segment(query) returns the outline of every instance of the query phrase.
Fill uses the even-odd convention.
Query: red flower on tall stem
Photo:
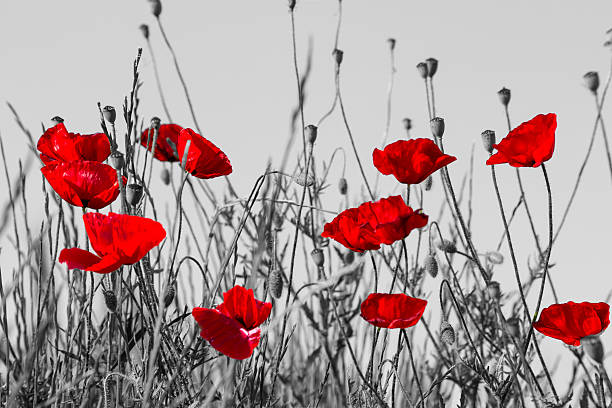
[[[386,146],[383,150],[375,149],[373,153],[373,161],[375,166],[382,174],[387,175],[392,174],[400,183],[409,184],[419,184],[436,171],[445,166],[455,161],[456,157],[444,154],[431,139],[423,138],[406,140],[400,140]]]
[[[66,162],[82,160],[102,162],[111,154],[109,138],[103,133],[99,133],[84,135],[68,132],[63,123],[60,123],[46,130],[37,143],[37,148],[40,153],[40,157],[44,164],[49,164],[56,161]]]
[[[180,126],[175,124],[162,124],[157,132],[157,138],[155,142],[154,156],[157,160],[169,162],[175,162],[179,160],[178,155],[178,144],[179,134],[184,129]],[[141,145],[150,151],[153,151],[153,142],[155,138],[155,130],[151,129],[146,129],[142,134],[140,140]],[[151,139],[149,141],[149,135],[151,135]]]
[[[577,303],[571,302],[560,304],[554,304],[542,310],[538,321],[533,324],[535,329],[546,336],[561,340],[568,345],[577,346],[581,345],[581,339],[602,333],[610,324],[609,313],[610,308],[608,304],[602,302],[598,303],[591,303],[587,302]]]
[[[61,162],[56,161],[42,168],[41,172],[58,195],[72,205],[85,208],[98,209],[106,207],[118,197],[120,189],[117,178],[117,171],[110,166],[96,161],[83,161]],[[127,180],[124,176],[122,184],[126,184]]]
[[[191,129],[183,129],[179,135],[179,142],[178,149],[180,161],[183,162],[183,158],[187,142],[191,141],[186,162],[186,170],[195,177],[203,179],[208,179],[228,175],[232,172],[232,167],[228,158],[221,150],[212,143]]]
[[[427,304],[426,300],[415,298],[402,294],[371,293],[361,304],[361,317],[374,326],[384,328],[399,328],[404,329],[415,325],[421,318]]]
[[[556,114],[551,113],[547,114],[539,114],[532,119],[523,123],[514,129],[503,139],[498,144],[492,145],[498,151],[488,159],[486,164],[491,165],[507,163],[514,167],[537,167],[552,157],[554,151],[555,141],[555,133],[557,125],[556,120]]]
[[[137,263],[153,248],[159,244],[166,236],[166,232],[161,224],[153,220],[143,217],[111,213],[107,216],[99,213],[87,213],[82,216],[90,243],[96,254],[78,248],[62,249],[59,258],[59,262],[66,263],[69,269],[78,269],[100,273],[107,273],[115,271],[123,265],[129,265]]]
[[[272,304],[267,302],[262,302],[254,298],[253,289],[246,289],[241,286],[236,286],[223,294],[224,301],[214,309],[195,307],[191,313],[201,329],[200,335],[210,343],[219,352],[231,358],[240,360],[249,358],[260,341],[261,331],[259,327],[270,316]]]

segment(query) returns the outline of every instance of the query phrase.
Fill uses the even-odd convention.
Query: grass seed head
[[[176,293],[176,289],[174,284],[170,284],[172,285],[168,286],[167,290],[164,296],[164,307],[167,308],[169,307],[174,299]]]
[[[271,296],[277,299],[281,297],[283,289],[283,283],[282,276],[278,268],[273,268],[270,272],[268,276],[268,288]]]
[[[431,175],[427,177],[424,182],[424,187],[426,191],[427,191],[431,190],[433,182],[433,178]]]
[[[441,323],[440,330],[440,340],[450,346],[451,344],[452,346],[455,342],[455,333],[454,329],[451,324],[447,322],[449,321],[444,321]]]
[[[106,306],[107,307],[109,311],[113,312],[116,310],[117,304],[117,299],[115,293],[111,290],[105,290],[103,293]]]

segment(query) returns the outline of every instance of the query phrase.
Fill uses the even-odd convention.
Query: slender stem
[[[412,350],[409,339],[406,333],[405,329],[401,329],[401,333],[404,337],[408,350],[412,368],[414,376],[419,392],[421,401],[424,401],[424,396],[415,363]]]
[[[154,74],[163,109],[166,115],[168,121],[172,123],[172,119],[165,99],[160,78],[156,60],[151,43],[147,36],[146,40],[151,57],[154,70]]]

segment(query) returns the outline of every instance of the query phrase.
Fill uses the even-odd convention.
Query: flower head
[[[64,124],[60,122],[54,126],[46,130],[37,143],[37,148],[40,153],[40,157],[44,164],[48,164],[57,161],[68,162],[82,160],[102,162],[111,154],[109,138],[103,133],[99,133],[84,135],[68,132]]]
[[[184,129],[179,133],[178,148],[180,161],[183,162],[183,157],[185,153],[185,148],[188,141],[191,141],[186,160],[186,170],[194,176],[198,178],[207,179],[221,176],[228,175],[232,172],[232,167],[228,158],[221,150],[212,143],[191,129]]]
[[[609,316],[609,305],[603,302],[597,303],[581,302],[583,303],[576,303],[570,302],[562,304],[554,304],[542,310],[538,321],[532,325],[535,329],[546,336],[561,340],[568,345],[579,346],[583,338],[599,334],[605,330],[610,323]]]
[[[155,137],[155,129],[146,129],[142,134],[140,140],[141,145],[148,149],[150,151],[154,151],[154,156],[158,161],[174,162],[178,161],[178,140],[179,134],[183,128],[181,126],[174,124],[164,124],[159,126],[156,138],[154,150],[153,145]],[[151,140],[149,140],[149,135],[151,135]]]
[[[241,286],[236,286],[224,293],[224,301],[214,309],[195,307],[191,313],[201,329],[200,335],[205,339],[218,351],[231,358],[240,360],[248,358],[252,355],[254,349],[259,343],[261,332],[260,325],[270,316],[272,304],[267,302],[262,302],[254,298],[253,289],[247,289]]]
[[[551,158],[554,151],[556,123],[556,116],[553,112],[549,114],[539,114],[527,122],[523,123],[514,129],[503,139],[493,146],[498,151],[487,160],[486,164],[490,165],[507,163],[514,167],[537,167]]]
[[[387,328],[407,328],[413,326],[419,321],[423,314],[427,304],[426,300],[411,297],[404,294],[395,294],[373,293],[368,296],[361,304],[361,317],[376,327]]]

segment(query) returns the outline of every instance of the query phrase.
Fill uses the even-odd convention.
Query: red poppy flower
[[[100,209],[105,207],[111,203],[118,197],[120,189],[117,179],[117,171],[110,166],[100,162],[90,161],[56,162],[42,168],[41,171],[53,189],[66,201],[72,205],[94,209]],[[123,180],[124,186],[128,179],[123,176]]]
[[[597,303],[581,302],[583,303],[576,303],[570,302],[562,304],[554,304],[542,310],[538,321],[533,324],[534,328],[546,336],[561,340],[568,345],[579,346],[582,338],[598,334],[604,331],[610,323],[609,316],[609,305],[603,302]]]
[[[396,294],[374,293],[368,296],[361,304],[361,315],[364,320],[377,327],[386,328],[407,328],[413,326],[419,321],[423,314],[427,304],[426,300],[411,297],[404,294]]]
[[[147,218],[121,214],[111,213],[107,216],[99,213],[87,213],[82,216],[90,243],[96,254],[78,248],[62,249],[59,258],[59,262],[66,263],[69,269],[78,269],[100,273],[108,273],[118,269],[123,265],[128,265],[136,263],[165,238],[166,232],[160,223]]]
[[[179,135],[179,143],[178,150],[180,157],[182,163],[185,148],[187,141],[191,140],[186,165],[186,170],[197,178],[207,179],[230,174],[232,171],[232,167],[228,158],[222,151],[209,141],[198,134],[191,129],[183,129]]]
[[[65,162],[83,160],[102,162],[110,155],[110,143],[107,136],[103,133],[99,133],[84,135],[68,132],[63,123],[60,123],[46,130],[37,143],[37,149],[39,150],[41,159],[46,165],[55,161],[63,161]]]
[[[253,289],[246,289],[241,286],[236,286],[224,293],[224,302],[213,309],[197,307],[193,309],[192,314],[201,329],[200,335],[205,339],[218,351],[231,358],[240,360],[249,358],[260,341],[261,330],[259,326],[268,318],[271,312],[272,304],[267,302],[262,302],[254,298]]]
[[[556,114],[551,113],[549,114],[539,114],[527,122],[523,123],[514,129],[503,139],[498,144],[492,145],[498,151],[488,159],[486,164],[490,165],[507,163],[514,167],[537,167],[551,158],[554,151],[556,123]]]
[[[162,124],[159,129],[153,156],[160,161],[173,162],[178,161],[178,144],[179,134],[183,128],[181,126],[174,124]],[[151,151],[153,150],[153,141],[155,133],[152,129],[147,129],[142,134],[140,140],[141,145]],[[149,141],[149,133],[151,133],[152,137]]]
[[[331,238],[352,251],[361,252],[368,250],[376,250],[380,248],[380,242],[373,229],[368,223],[364,221],[359,208],[349,208],[338,215],[330,222],[325,224],[323,233],[320,235],[323,237]]]
[[[373,153],[373,161],[375,166],[382,174],[387,175],[392,174],[400,183],[409,184],[418,184],[425,180],[430,175],[441,168],[455,161],[456,157],[444,154],[431,139],[421,138],[406,140],[400,140],[386,146],[383,150],[375,149]]]

